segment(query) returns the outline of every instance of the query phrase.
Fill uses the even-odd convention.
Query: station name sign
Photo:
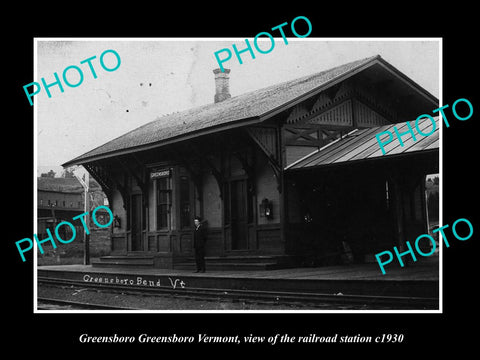
[[[171,169],[154,169],[150,174],[150,179],[155,179],[165,177],[170,177],[171,173]]]

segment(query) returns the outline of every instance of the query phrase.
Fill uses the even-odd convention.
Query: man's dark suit
[[[194,242],[195,256],[197,271],[205,272],[205,245],[207,238],[206,229],[201,223],[200,226],[194,230]]]

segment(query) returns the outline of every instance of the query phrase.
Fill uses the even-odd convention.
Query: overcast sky
[[[78,87],[72,88],[65,85],[63,94],[56,85],[50,88],[52,98],[47,98],[44,88],[34,99],[37,115],[37,164],[41,171],[50,168],[57,170],[61,164],[113,139],[162,115],[191,108],[213,102],[215,91],[213,69],[219,67],[213,53],[223,48],[230,48],[234,42],[240,50],[244,48],[244,39],[147,39],[100,39],[37,39],[37,72],[34,81],[40,82],[43,76],[47,84],[54,82],[54,71],[61,77],[64,69],[73,64],[83,69],[84,80]],[[288,45],[279,37],[272,52],[265,54],[257,53],[253,60],[248,53],[242,54],[243,64],[239,64],[235,57],[222,65],[230,70],[230,94],[234,96],[253,90],[318,72],[352,61],[379,54],[384,59],[439,99],[439,61],[440,43],[435,39],[385,41],[388,39],[344,41],[308,38],[302,39],[288,38]],[[103,70],[99,62],[100,54],[109,49],[115,50],[121,58],[121,65],[117,70],[110,72]],[[93,78],[87,64],[79,63],[95,55],[97,59],[91,60],[98,78]],[[113,54],[107,54],[104,61],[109,68],[116,64]],[[69,78],[72,83],[78,82],[74,69],[68,71]],[[267,38],[266,48],[271,44]]]

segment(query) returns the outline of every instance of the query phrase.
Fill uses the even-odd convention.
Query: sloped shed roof
[[[228,126],[241,126],[262,121],[287,107],[292,106],[305,99],[313,93],[326,88],[376,63],[381,63],[410,81],[411,85],[418,88],[435,102],[435,98],[386,62],[378,55],[335,67],[331,69],[236,96],[220,102],[209,104],[184,111],[163,116],[104,144],[62,165],[65,166],[87,163],[91,161],[132,151],[142,150],[165,144],[173,141],[186,139],[193,136],[216,131]]]
[[[401,144],[395,134],[394,128],[395,126],[400,134],[407,132],[408,128],[406,123],[394,124],[353,131],[343,138],[337,140],[293,163],[286,168],[286,170],[295,170],[341,164],[348,162],[372,160],[388,157],[397,156],[402,156],[422,151],[439,151],[439,118],[435,116],[435,129],[430,119],[423,119],[419,120],[417,125],[419,130],[424,134],[432,134],[427,136],[420,135],[416,129],[414,120],[409,122],[414,131],[416,141],[411,135],[403,136]],[[382,152],[376,137],[380,133],[380,140],[385,142],[384,149],[385,153]],[[387,133],[383,135],[386,131],[392,134],[392,141],[388,142],[390,138]]]

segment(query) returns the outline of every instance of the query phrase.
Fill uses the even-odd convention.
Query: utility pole
[[[74,175],[81,184],[84,189],[84,213],[86,213],[85,220],[85,224],[86,222],[88,228],[90,223],[89,218],[90,205],[89,190],[89,173],[84,169],[79,167],[73,170]],[[84,230],[84,265],[90,265],[90,255],[89,238],[89,234]]]

